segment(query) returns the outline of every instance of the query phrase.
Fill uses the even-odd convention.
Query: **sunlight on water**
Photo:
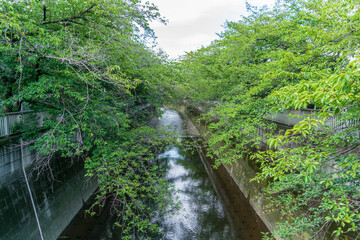
[[[180,115],[176,112],[178,111],[167,109],[162,109],[163,113],[159,119],[159,126],[160,128],[164,128],[171,132],[174,132],[180,134],[180,135],[184,133],[183,122]]]
[[[169,214],[164,216],[159,224],[165,233],[163,239],[171,239],[175,240],[186,239],[222,239],[222,237],[231,237],[230,227],[226,222],[224,210],[220,201],[214,194],[210,181],[206,177],[206,173],[198,155],[189,153],[176,146],[168,148],[163,154],[159,155],[159,159],[167,160],[166,177],[174,186],[177,193],[173,195],[174,200],[180,201],[180,209],[176,215]],[[161,126],[171,130],[170,131],[182,134],[184,133],[183,122],[180,115],[175,110],[165,110],[159,121]],[[210,222],[205,224],[208,220]]]
[[[164,234],[159,234],[151,239],[162,240],[254,240],[262,239],[256,218],[245,199],[227,173],[223,172],[205,170],[211,168],[208,162],[202,160],[195,148],[189,149],[183,147],[179,144],[177,146],[169,146],[163,153],[158,156],[158,163],[164,171],[165,177],[174,187],[173,199],[179,201],[179,211],[173,211],[161,212],[153,208],[154,215],[151,220],[152,223],[157,223]],[[91,231],[91,238],[85,235],[78,239],[85,240],[116,240],[121,239],[121,230],[112,224],[117,219],[115,217],[100,221],[97,225],[101,230]],[[166,127],[166,131],[178,133],[184,136],[184,125],[180,115],[175,110],[163,109],[163,113],[159,120],[159,126]],[[185,139],[179,138],[179,143]],[[74,235],[79,237],[79,231]]]

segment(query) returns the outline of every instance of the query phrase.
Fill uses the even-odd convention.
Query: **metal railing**
[[[12,135],[20,132],[21,130],[21,126],[23,125],[24,121],[24,115],[25,115],[33,113],[33,111],[24,111],[22,112],[17,112],[5,113],[4,116],[0,116],[0,137],[4,137]]]
[[[302,110],[285,110],[281,113],[273,114],[271,114],[264,118],[271,121],[289,126],[293,126],[295,125],[305,118],[306,115],[313,114],[316,112],[320,111],[319,110],[306,109]],[[289,114],[294,115],[296,115],[296,117],[289,117]]]
[[[316,114],[314,113],[321,111],[319,110],[308,109],[305,109],[301,110],[286,110],[281,113],[275,114],[271,114],[266,117],[265,118],[270,121],[286,125],[290,127],[292,127],[301,121],[306,117],[307,117],[311,114]],[[360,119],[355,119],[343,120],[341,117],[337,116],[336,116],[328,118],[325,122],[325,125],[332,128],[335,133],[339,132],[345,129],[356,125],[360,123]],[[289,114],[295,116],[290,118]]]

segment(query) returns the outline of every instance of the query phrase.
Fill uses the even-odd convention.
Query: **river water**
[[[172,196],[180,201],[180,209],[176,215],[170,215],[156,214],[152,221],[157,222],[160,226],[165,235],[161,235],[156,239],[167,240],[190,240],[194,239],[215,240],[252,240],[261,239],[261,232],[268,232],[265,226],[254,212],[246,199],[242,194],[223,168],[215,170],[211,167],[211,162],[197,149],[183,148],[179,146],[169,146],[166,151],[159,156],[159,162],[161,166],[165,171],[165,176],[174,186],[177,193]],[[62,235],[64,239],[109,240],[121,239],[119,230],[113,226],[115,217],[107,216],[101,216],[94,220],[85,219],[79,215]],[[181,117],[175,110],[165,109],[159,120],[159,125],[179,134],[179,141],[183,141],[186,134]]]

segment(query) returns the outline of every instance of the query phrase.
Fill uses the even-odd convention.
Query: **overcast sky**
[[[245,0],[160,0],[149,0],[159,7],[160,13],[169,21],[167,25],[162,24],[154,21],[151,25],[158,37],[157,41],[162,49],[169,54],[170,57],[175,58],[184,53],[198,49],[202,46],[206,46],[210,44],[212,40],[216,39],[216,33],[220,33],[223,29],[222,27],[226,20],[233,21],[239,20],[241,15],[246,15]],[[247,0],[252,5],[261,6],[266,4],[271,7],[275,0]]]

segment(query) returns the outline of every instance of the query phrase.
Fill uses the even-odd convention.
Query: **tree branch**
[[[356,31],[360,30],[360,26],[359,28],[353,29],[350,31],[344,34],[336,39],[331,41],[332,42],[337,43],[339,42],[345,37]]]
[[[94,2],[91,6],[84,11],[77,15],[71,16],[71,17],[58,20],[55,20],[41,23],[44,25],[46,24],[50,24],[62,22],[74,22],[71,20],[78,19],[79,19],[83,17],[83,15],[91,11],[91,9],[95,7],[96,5]]]
[[[45,23],[46,19],[46,5],[43,5],[43,20]]]

